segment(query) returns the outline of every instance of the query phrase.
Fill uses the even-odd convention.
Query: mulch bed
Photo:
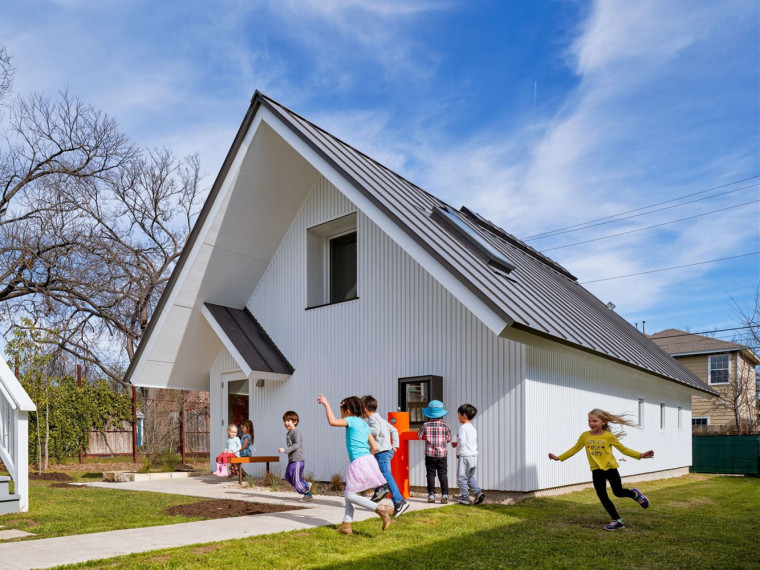
[[[189,517],[202,517],[206,519],[218,519],[223,518],[298,510],[304,508],[283,505],[259,503],[235,500],[214,499],[201,501],[192,504],[169,507],[164,510],[164,514],[171,515],[179,515]]]
[[[72,477],[65,473],[55,472],[48,472],[40,474],[33,472],[29,472],[29,480],[55,481],[60,482],[69,482],[74,481]]]

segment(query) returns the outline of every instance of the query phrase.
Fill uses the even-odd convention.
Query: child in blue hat
[[[435,481],[437,473],[441,488],[441,504],[448,503],[449,494],[447,462],[447,446],[452,440],[451,430],[447,424],[441,420],[448,412],[440,400],[432,400],[423,410],[424,417],[431,418],[424,423],[417,433],[418,438],[425,441],[425,462],[427,477],[428,503],[435,503]]]

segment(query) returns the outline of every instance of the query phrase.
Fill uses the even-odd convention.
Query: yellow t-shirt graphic
[[[558,460],[563,461],[574,455],[583,448],[585,447],[587,456],[591,470],[595,470],[600,469],[605,470],[617,468],[618,464],[612,452],[613,447],[617,448],[621,453],[639,460],[642,453],[630,449],[621,444],[617,438],[612,432],[606,431],[599,435],[592,435],[590,431],[582,433],[577,442],[573,447],[562,454],[558,456]]]

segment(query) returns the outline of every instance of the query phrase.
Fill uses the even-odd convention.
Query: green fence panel
[[[692,436],[692,442],[693,458],[690,472],[706,473],[747,474],[760,475],[760,435],[747,435],[745,436]]]

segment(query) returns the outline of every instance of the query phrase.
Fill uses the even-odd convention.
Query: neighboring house
[[[719,397],[708,397],[697,395],[692,396],[692,425],[696,427],[708,426],[719,428],[750,423],[757,417],[757,381],[756,366],[760,365],[760,359],[751,349],[746,346],[676,329],[668,329],[649,336],[652,340],[707,384],[718,392]]]
[[[221,446],[232,415],[230,394],[247,397],[255,427],[257,453],[273,455],[284,440],[282,413],[292,409],[300,414],[308,470],[319,480],[328,480],[348,464],[342,431],[329,427],[316,395],[324,392],[337,412],[341,398],[351,395],[375,394],[383,411],[409,411],[413,426],[428,399],[442,399],[449,410],[448,423],[457,429],[456,408],[465,401],[476,405],[480,455],[478,479],[486,490],[533,491],[590,481],[588,465],[582,456],[560,467],[546,456],[569,448],[587,427],[586,412],[595,407],[633,414],[640,424],[624,442],[633,449],[656,449],[655,460],[625,462],[622,474],[685,473],[691,462],[691,396],[714,391],[581,286],[570,272],[469,209],[455,209],[271,99],[257,92],[126,375],[134,385],[209,391],[213,450]],[[424,485],[423,447],[411,444],[411,485]],[[455,456],[450,453],[450,472],[454,472]]]

